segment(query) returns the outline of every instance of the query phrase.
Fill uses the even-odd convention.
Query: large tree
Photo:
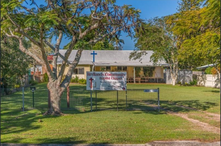
[[[173,16],[173,25],[174,23],[173,30],[174,34],[178,36],[182,36],[183,42],[179,51],[179,57],[185,64],[191,68],[194,68],[201,65],[210,64],[214,64],[216,69],[219,75],[220,62],[219,64],[220,52],[220,16],[219,18],[220,10],[220,2],[213,0],[195,0],[199,5],[190,5],[187,9],[183,9],[177,14]],[[186,1],[192,2],[189,0],[183,0],[182,3],[184,5]]]
[[[169,65],[170,69],[170,73],[172,81],[172,84],[175,85],[178,74],[178,50],[180,46],[180,44],[177,36],[173,35],[172,31],[171,30],[172,26],[167,24],[168,18],[166,17],[162,17],[164,18],[156,18],[149,20],[145,23],[142,24],[144,29],[136,34],[137,41],[135,46],[139,49],[130,54],[132,59],[138,59],[142,57],[140,56],[146,55],[146,50],[153,50],[154,52],[151,58],[154,62],[155,63],[156,63],[161,60],[165,60]]]
[[[7,93],[8,95],[9,91],[7,88],[14,88],[11,86],[17,85],[15,84],[22,85],[22,81],[25,75],[28,73],[29,67],[32,61],[30,57],[23,53],[18,49],[17,40],[13,39],[14,38],[9,38],[9,39],[1,41],[1,67],[0,65],[2,82],[1,88],[4,87],[4,91],[6,95]],[[24,46],[28,47],[28,43]]]
[[[35,0],[30,0],[31,4],[30,6],[26,6],[29,1],[21,0],[1,0],[2,23],[1,27],[2,31],[2,35],[14,38],[18,40],[19,49],[24,53],[30,56],[39,63],[46,67],[47,72],[49,79],[47,86],[51,94],[51,108],[47,110],[47,114],[62,114],[60,108],[60,104],[61,95],[69,84],[74,70],[80,60],[83,49],[85,45],[92,45],[106,37],[110,37],[117,34],[119,36],[122,31],[127,33],[132,36],[133,28],[138,26],[140,21],[139,16],[139,11],[127,5],[119,6],[115,5],[115,0],[46,0],[46,3],[39,6]],[[24,38],[30,41],[38,47],[40,51],[40,56],[37,55],[24,47],[22,40]],[[63,36],[70,41],[66,52],[63,57],[59,52],[60,46]],[[51,71],[45,50],[46,46],[48,46],[54,51],[52,66],[53,64],[53,69]],[[75,59],[71,62],[67,61],[70,55],[75,46],[78,46],[78,50],[76,54]],[[59,74],[57,71],[57,60],[60,56],[63,60]],[[55,46],[51,44],[48,40],[55,37],[57,38]],[[84,38],[91,34],[95,35],[86,42],[85,42]],[[66,75],[64,75],[64,70],[68,64],[68,71]],[[63,75],[66,77],[62,80]]]
[[[220,54],[220,16],[219,18],[220,10],[220,3],[215,0],[182,0],[179,4],[178,13],[168,16],[167,16],[162,19],[154,19],[149,21],[145,24],[144,31],[138,33],[137,36],[138,39],[136,45],[139,51],[134,52],[131,57],[135,58],[135,59],[139,58],[143,55],[145,55],[145,51],[141,50],[154,50],[154,53],[151,58],[157,61],[163,57],[170,66],[170,71],[173,85],[175,85],[176,80],[179,67],[186,69],[192,69],[198,66],[213,63],[219,75],[220,62],[219,64]]]

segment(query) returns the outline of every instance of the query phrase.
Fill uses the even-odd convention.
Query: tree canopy
[[[24,76],[25,75],[27,74],[30,66],[31,61],[32,61],[30,57],[23,53],[18,49],[17,41],[15,39],[11,38],[10,38],[6,41],[8,42],[1,41],[1,67],[0,65],[1,71],[1,77],[3,80],[3,84],[0,86],[4,86],[4,88],[13,88],[14,85],[19,85],[23,84],[21,82]],[[6,94],[9,92],[7,91],[9,90],[5,89]],[[28,44],[25,45],[28,46]]]
[[[2,7],[1,8],[2,23],[1,27],[2,31],[1,35],[4,37],[11,37],[18,40],[19,48],[22,52],[30,56],[40,64],[45,65],[49,79],[48,88],[51,93],[51,101],[52,107],[47,113],[61,113],[59,104],[61,96],[63,92],[69,84],[74,70],[80,59],[82,51],[89,45],[93,45],[106,38],[110,40],[113,37],[120,36],[121,32],[126,32],[129,36],[133,36],[133,32],[138,30],[141,21],[139,17],[140,11],[128,5],[118,6],[115,4],[115,0],[46,0],[46,3],[40,5],[34,0],[26,1],[28,0],[2,0],[1,3]],[[35,45],[37,46],[40,52],[40,57],[30,50],[25,48],[22,39],[27,39]],[[59,53],[60,45],[63,37],[66,37],[69,41],[66,52],[63,56]],[[51,70],[47,58],[46,47],[50,47],[53,52],[53,69]],[[77,48],[78,50],[74,59],[70,62],[68,59],[73,49]],[[58,73],[57,64],[58,55],[63,60],[61,67]],[[50,41],[52,38],[56,38],[56,44],[52,45]],[[64,74],[65,69],[68,64],[67,74]],[[31,4],[27,8],[24,3]]]
[[[218,1],[214,0],[201,1],[197,0],[198,4],[196,5],[189,5],[188,9],[185,9],[174,15],[170,16],[170,20],[167,22],[173,25],[173,34],[179,36],[182,41],[181,48],[179,51],[179,58],[181,59],[185,66],[189,66],[190,68],[194,68],[198,66],[212,63],[219,65],[220,43],[220,16],[219,18],[220,10],[220,4]],[[184,4],[186,0],[183,0]],[[190,1],[192,0],[187,0]]]
[[[219,72],[220,50],[220,16],[219,18],[220,10],[220,3],[216,0],[181,0],[178,9],[178,13],[160,18],[155,18],[148,21],[142,24],[144,29],[135,35],[137,39],[136,46],[137,50],[131,54],[131,58],[136,59],[142,58],[140,57],[146,54],[145,50],[153,50],[154,52],[151,57],[154,62],[156,62],[161,59],[163,59],[170,65],[170,69],[172,78],[175,77],[179,68],[184,69],[193,69],[199,66],[207,64],[212,64],[216,65],[217,72]]]
[[[140,56],[146,55],[146,50],[153,50],[154,52],[151,57],[151,60],[155,63],[156,63],[161,60],[164,60],[169,64],[170,68],[170,73],[172,77],[173,83],[174,86],[177,77],[178,69],[178,58],[179,42],[178,37],[174,35],[171,29],[171,26],[166,23],[168,18],[166,17],[162,17],[164,18],[156,18],[152,19],[147,22],[142,24],[144,29],[138,33],[136,35],[137,40],[136,47],[139,49],[134,52],[129,56],[133,59],[138,59],[142,57]]]

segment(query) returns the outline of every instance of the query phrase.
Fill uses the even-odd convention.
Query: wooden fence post
[[[52,108],[51,107],[51,102],[50,95],[50,91],[48,89],[48,109]]]

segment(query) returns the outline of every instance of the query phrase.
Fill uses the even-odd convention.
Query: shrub
[[[218,73],[215,67],[214,66],[211,70],[211,74],[215,75],[218,74]],[[218,68],[218,69],[220,73],[220,68]]]
[[[75,81],[73,77],[71,80],[71,83],[74,83]]]
[[[43,77],[43,82],[48,82],[49,80],[47,73],[45,73]]]
[[[79,77],[77,76],[74,77],[76,78],[71,79],[71,82],[74,83],[78,83],[79,81]]]
[[[19,88],[21,86],[17,84],[14,85],[15,88]]]
[[[212,73],[211,70],[212,72],[212,67],[208,67],[205,71],[206,74],[212,74]]]
[[[86,80],[84,79],[79,79],[79,83],[82,84],[86,84]]]
[[[190,82],[190,85],[197,85],[197,80],[193,79],[194,80]]]
[[[191,85],[189,83],[185,82],[184,86],[186,86]]]

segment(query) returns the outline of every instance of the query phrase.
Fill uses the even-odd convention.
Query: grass
[[[215,119],[215,117],[211,115],[207,115],[206,113],[193,112],[189,112],[191,113],[188,113],[188,117],[201,121],[209,124],[215,127],[221,128],[220,127],[220,120],[217,116]]]
[[[116,91],[102,92],[97,93],[97,106],[98,110],[96,110],[96,102],[95,94],[93,94],[93,108],[94,112],[90,112],[90,92],[84,91],[85,85],[71,85],[71,90],[70,109],[67,108],[66,99],[66,93],[63,94],[61,104],[62,110],[66,116],[43,116],[42,114],[47,108],[47,95],[46,84],[39,84],[35,93],[35,108],[32,108],[32,94],[27,88],[25,91],[25,111],[21,111],[22,101],[22,93],[18,92],[12,95],[6,96],[1,99],[2,103],[1,118],[1,137],[2,143],[85,143],[92,144],[105,143],[126,144],[145,143],[158,140],[189,140],[212,141],[220,141],[220,135],[205,131],[182,118],[154,110],[151,105],[156,106],[157,93],[145,93],[141,91],[127,91],[128,104],[127,111],[125,105],[125,92],[119,92],[119,111],[116,110]],[[129,84],[127,89],[149,89],[160,88],[160,98],[161,106],[172,111],[187,113],[191,117],[215,126],[219,126],[217,122],[196,115],[201,112],[195,109],[220,114],[220,106],[219,89],[200,87],[173,86],[161,84]]]

